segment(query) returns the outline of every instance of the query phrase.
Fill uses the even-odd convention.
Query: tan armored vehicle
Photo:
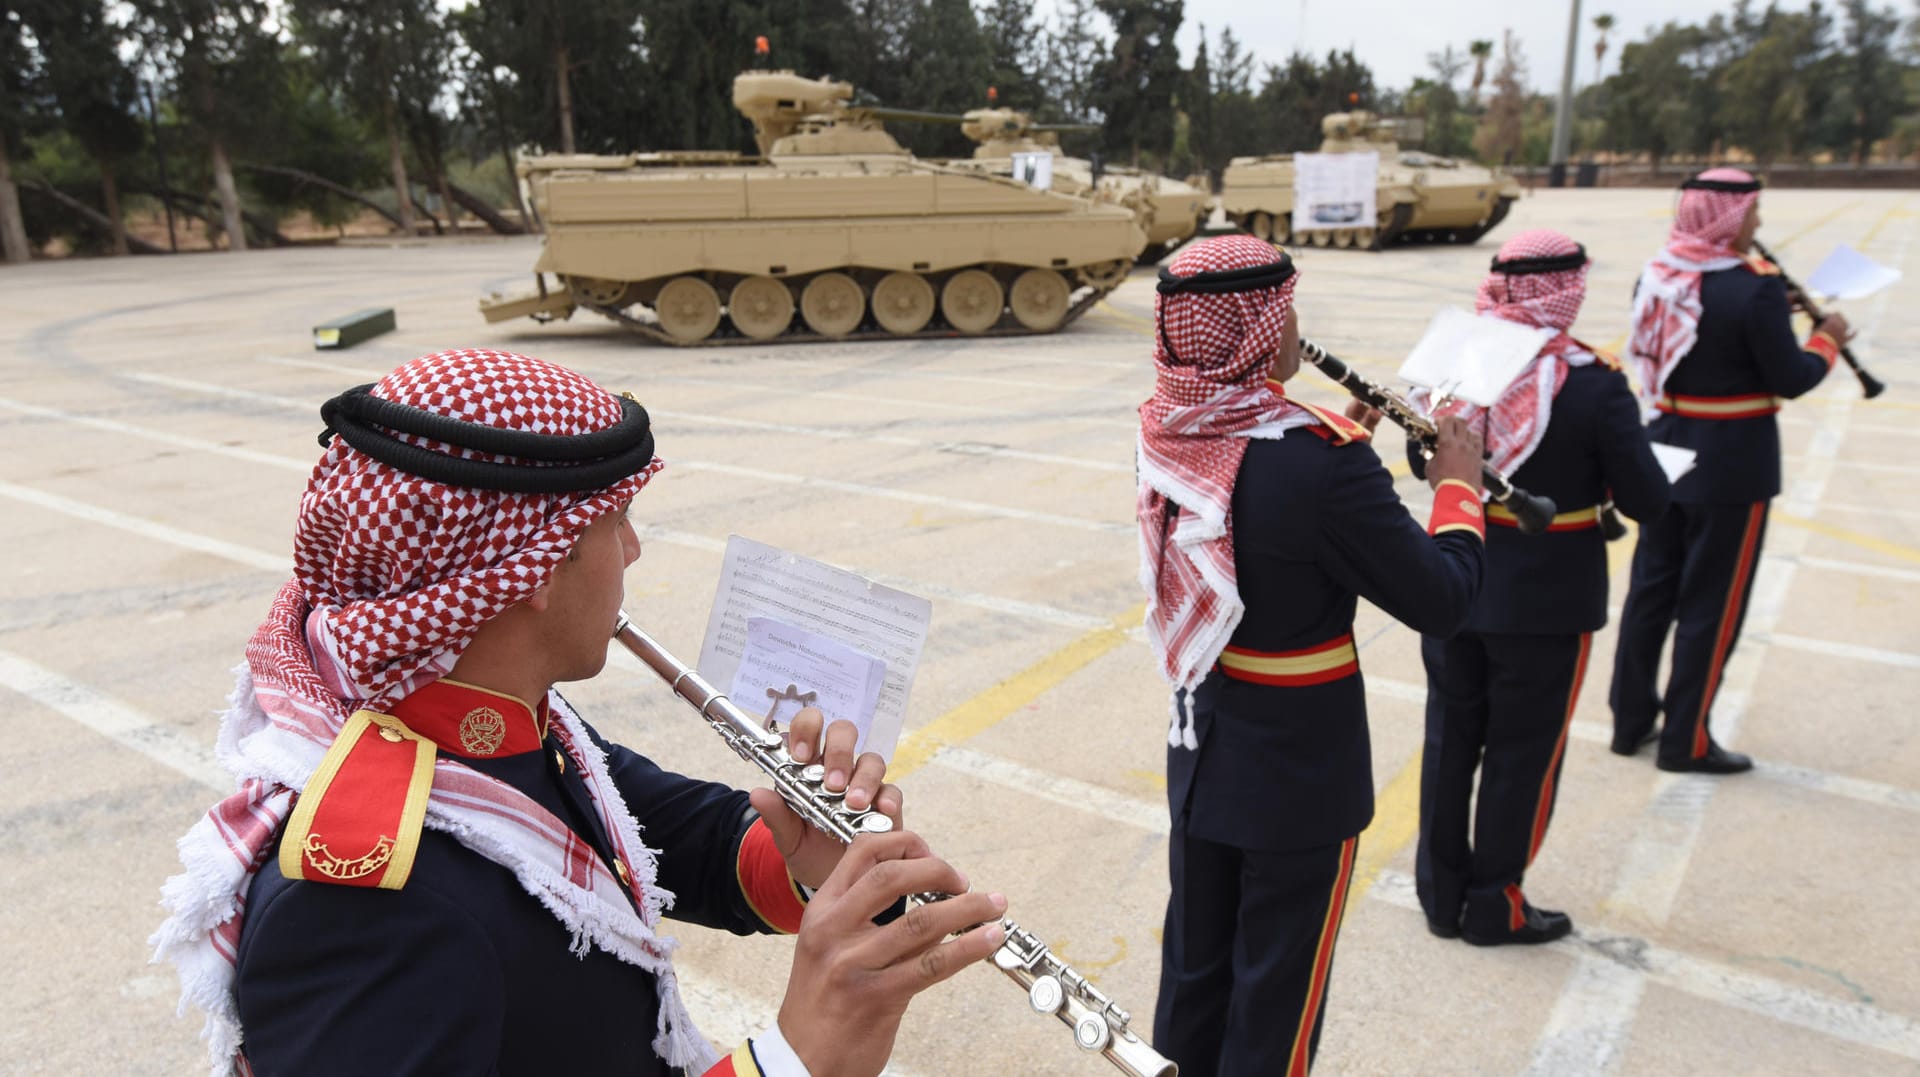
[[[1130,167],[1103,166],[1096,185],[1092,161],[1061,154],[1058,142],[1059,131],[1086,129],[1076,125],[1036,125],[1029,113],[1003,108],[970,110],[961,119],[961,131],[977,145],[972,160],[950,163],[1012,177],[1014,153],[1048,153],[1052,155],[1052,189],[1088,197],[1096,191],[1140,212],[1147,235],[1147,246],[1139,258],[1143,262],[1156,262],[1195,234],[1210,211],[1210,195],[1192,184]]]
[[[751,72],[735,78],[734,104],[753,124],[762,158],[700,153],[531,158],[520,165],[547,233],[535,270],[538,293],[481,300],[486,320],[565,318],[583,307],[669,344],[1049,332],[1064,326],[1122,281],[1147,239],[1131,209],[914,159],[880,126],[880,111],[852,106],[852,85],[782,72]]]
[[[1380,157],[1374,211],[1358,205],[1346,218],[1308,222],[1294,219],[1294,160],[1291,154],[1235,158],[1224,172],[1220,202],[1229,219],[1252,234],[1281,244],[1379,249],[1396,242],[1447,242],[1472,244],[1502,221],[1521,192],[1518,183],[1501,171],[1398,147],[1402,135],[1418,140],[1418,121],[1382,119],[1369,111],[1330,114],[1323,121],[1322,153],[1378,151]]]

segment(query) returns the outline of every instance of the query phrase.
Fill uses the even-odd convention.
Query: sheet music
[[[1878,263],[1846,244],[1839,244],[1806,280],[1806,288],[1814,294],[1841,300],[1865,298],[1899,281],[1903,275],[1901,271]]]
[[[1477,316],[1455,306],[1441,309],[1399,370],[1399,376],[1413,384],[1489,408],[1554,335],[1552,329],[1525,327],[1503,319]]]
[[[1651,447],[1656,458],[1665,473],[1669,483],[1674,483],[1693,469],[1697,461],[1697,451],[1685,448],[1652,441]]]

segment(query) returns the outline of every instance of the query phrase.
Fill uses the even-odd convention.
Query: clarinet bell
[[[1886,384],[1863,369],[1859,369],[1857,373],[1863,390],[1863,394],[1866,399],[1872,399],[1882,394],[1886,388]]]
[[[1548,497],[1531,494],[1516,487],[1502,503],[1514,515],[1519,531],[1525,534],[1537,534],[1545,532],[1551,525],[1557,513],[1557,507],[1554,501]]]

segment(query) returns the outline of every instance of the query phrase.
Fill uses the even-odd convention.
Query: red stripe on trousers
[[[1697,759],[1706,757],[1710,742],[1707,729],[1708,714],[1714,699],[1726,656],[1730,649],[1756,552],[1760,525],[1764,517],[1766,502],[1759,502],[1752,506],[1733,580],[1727,598],[1709,669],[1694,733],[1691,757]]]
[[[1534,819],[1526,864],[1530,866],[1543,842],[1548,825],[1557,777],[1567,743],[1571,722],[1588,663],[1592,638],[1592,632],[1582,634],[1580,648],[1564,714],[1561,730],[1544,777]]]
[[[1347,839],[1341,849],[1341,866],[1333,889],[1316,952],[1315,962],[1308,993],[1287,1068],[1287,1077],[1304,1077],[1308,1074],[1312,1033],[1323,1000],[1335,942],[1341,926],[1354,863],[1357,841],[1356,837]]]

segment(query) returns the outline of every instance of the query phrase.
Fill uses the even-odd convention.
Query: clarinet
[[[1300,356],[1361,400],[1403,428],[1425,456],[1431,458],[1437,439],[1437,430],[1433,423],[1401,395],[1371,381],[1312,341],[1301,339]],[[1550,498],[1532,494],[1513,485],[1504,473],[1482,462],[1482,481],[1490,496],[1514,514],[1520,532],[1535,535],[1548,529],[1557,512],[1557,506]]]
[[[826,791],[824,765],[801,765],[788,754],[784,737],[763,727],[693,669],[685,665],[621,613],[613,635],[702,716],[736,754],[762,771],[771,781],[774,789],[809,825],[848,845],[859,835],[889,832],[893,820],[872,808],[856,811],[846,806],[842,794]],[[1050,952],[1046,943],[1011,920],[1000,919],[1006,940],[987,960],[1026,990],[1030,1005],[1038,1014],[1055,1016],[1072,1028],[1076,1044],[1085,1051],[1097,1052],[1130,1077],[1177,1077],[1178,1068],[1130,1029],[1130,1015],[1082,975]],[[920,893],[909,897],[914,904],[928,904],[954,896],[942,893]]]
[[[1797,297],[1802,307],[1817,325],[1825,317],[1807,292],[1785,272],[1784,268],[1768,249],[1756,239],[1752,245],[1754,250],[1780,273],[1781,279],[1790,293]],[[1867,371],[1848,346],[1843,344],[1840,348],[1840,353],[1858,378],[1865,398],[1872,399],[1884,392],[1886,385]]]

